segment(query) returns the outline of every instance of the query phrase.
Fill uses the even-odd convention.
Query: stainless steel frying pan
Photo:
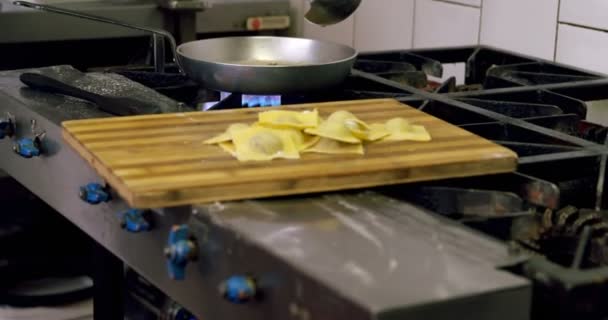
[[[46,5],[42,5],[23,1],[15,1],[14,4],[36,9],[107,23],[122,26],[147,32],[164,37],[168,40],[175,55],[175,60],[182,72],[205,87],[219,91],[252,94],[278,94],[319,90],[337,85],[343,82],[350,72],[358,52],[348,46],[315,40],[295,38],[266,36],[218,38],[188,42],[177,46],[172,35],[166,31],[131,25],[105,18]]]

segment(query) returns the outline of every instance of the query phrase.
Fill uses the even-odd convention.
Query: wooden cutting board
[[[403,117],[425,126],[433,137],[432,142],[383,142],[366,145],[366,155],[341,155],[303,154],[300,160],[275,160],[268,162],[239,162],[217,146],[202,144],[204,140],[224,131],[230,124],[240,122],[254,123],[258,112],[269,110],[264,108],[121,117],[68,121],[63,123],[65,141],[93,166],[100,175],[134,208],[154,208],[188,204],[349,189],[410,182],[479,175],[514,171],[517,165],[517,155],[510,150],[416,109],[390,99],[376,99],[312,104],[281,107],[292,110],[310,110],[317,108],[323,118],[338,110],[348,110],[368,123],[382,122],[394,117]]]

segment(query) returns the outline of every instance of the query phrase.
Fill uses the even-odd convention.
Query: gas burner
[[[603,267],[608,267],[608,216],[603,212],[587,209],[579,209],[573,206],[568,206],[558,210],[547,209],[543,212],[515,221],[513,225],[513,240],[525,247],[532,249],[554,263],[567,267],[574,267],[584,269]],[[581,248],[581,241],[585,243]]]
[[[200,108],[197,108],[205,111],[219,110],[226,109],[247,108],[258,107],[273,107],[282,105],[282,95],[250,95],[233,93],[221,92],[218,101],[203,102]]]
[[[242,95],[241,103],[243,107],[270,107],[277,106],[281,105],[281,95]]]
[[[533,280],[535,284],[532,313],[534,318],[543,319],[605,319],[608,309],[603,301],[608,291],[608,218],[605,212],[568,206],[558,210],[546,210],[527,217],[520,218],[513,222],[512,233],[514,248],[529,252],[532,258],[513,270]]]

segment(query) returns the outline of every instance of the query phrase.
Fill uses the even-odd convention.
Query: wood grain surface
[[[217,146],[203,144],[204,140],[224,131],[230,124],[239,122],[254,123],[259,112],[269,108],[256,108],[220,111],[165,114],[68,121],[63,123],[65,141],[71,146],[134,208],[154,208],[190,204],[339,190],[514,171],[517,165],[517,155],[512,151],[430,115],[391,99],[375,99],[289,106],[280,107],[290,110],[310,110],[317,108],[323,118],[338,110],[348,110],[368,123],[383,122],[394,117],[403,117],[425,126],[434,139],[430,142],[379,142],[366,145],[365,155],[343,155],[303,154],[299,160],[276,160],[265,162],[240,162]]]

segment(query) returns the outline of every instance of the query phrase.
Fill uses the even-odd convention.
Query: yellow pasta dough
[[[383,140],[390,141],[420,141],[422,142],[431,141],[431,136],[424,126],[411,124],[410,122],[405,119],[401,118],[395,118],[388,120],[385,126],[390,134]]]
[[[326,138],[321,138],[315,145],[303,151],[303,152],[308,153],[336,154],[355,154],[364,155],[364,150],[362,143],[355,144],[351,143],[346,143]]]
[[[235,133],[233,137],[233,142],[235,146],[237,159],[241,161],[262,161],[280,158],[293,159],[297,159],[300,157],[299,152],[289,134],[283,131],[258,127],[252,127],[245,130],[241,130]]]
[[[279,128],[293,128],[298,129],[313,128],[319,125],[320,118],[317,110],[300,112],[281,110],[273,110],[259,113],[258,116],[259,123],[263,125],[270,125]]]

